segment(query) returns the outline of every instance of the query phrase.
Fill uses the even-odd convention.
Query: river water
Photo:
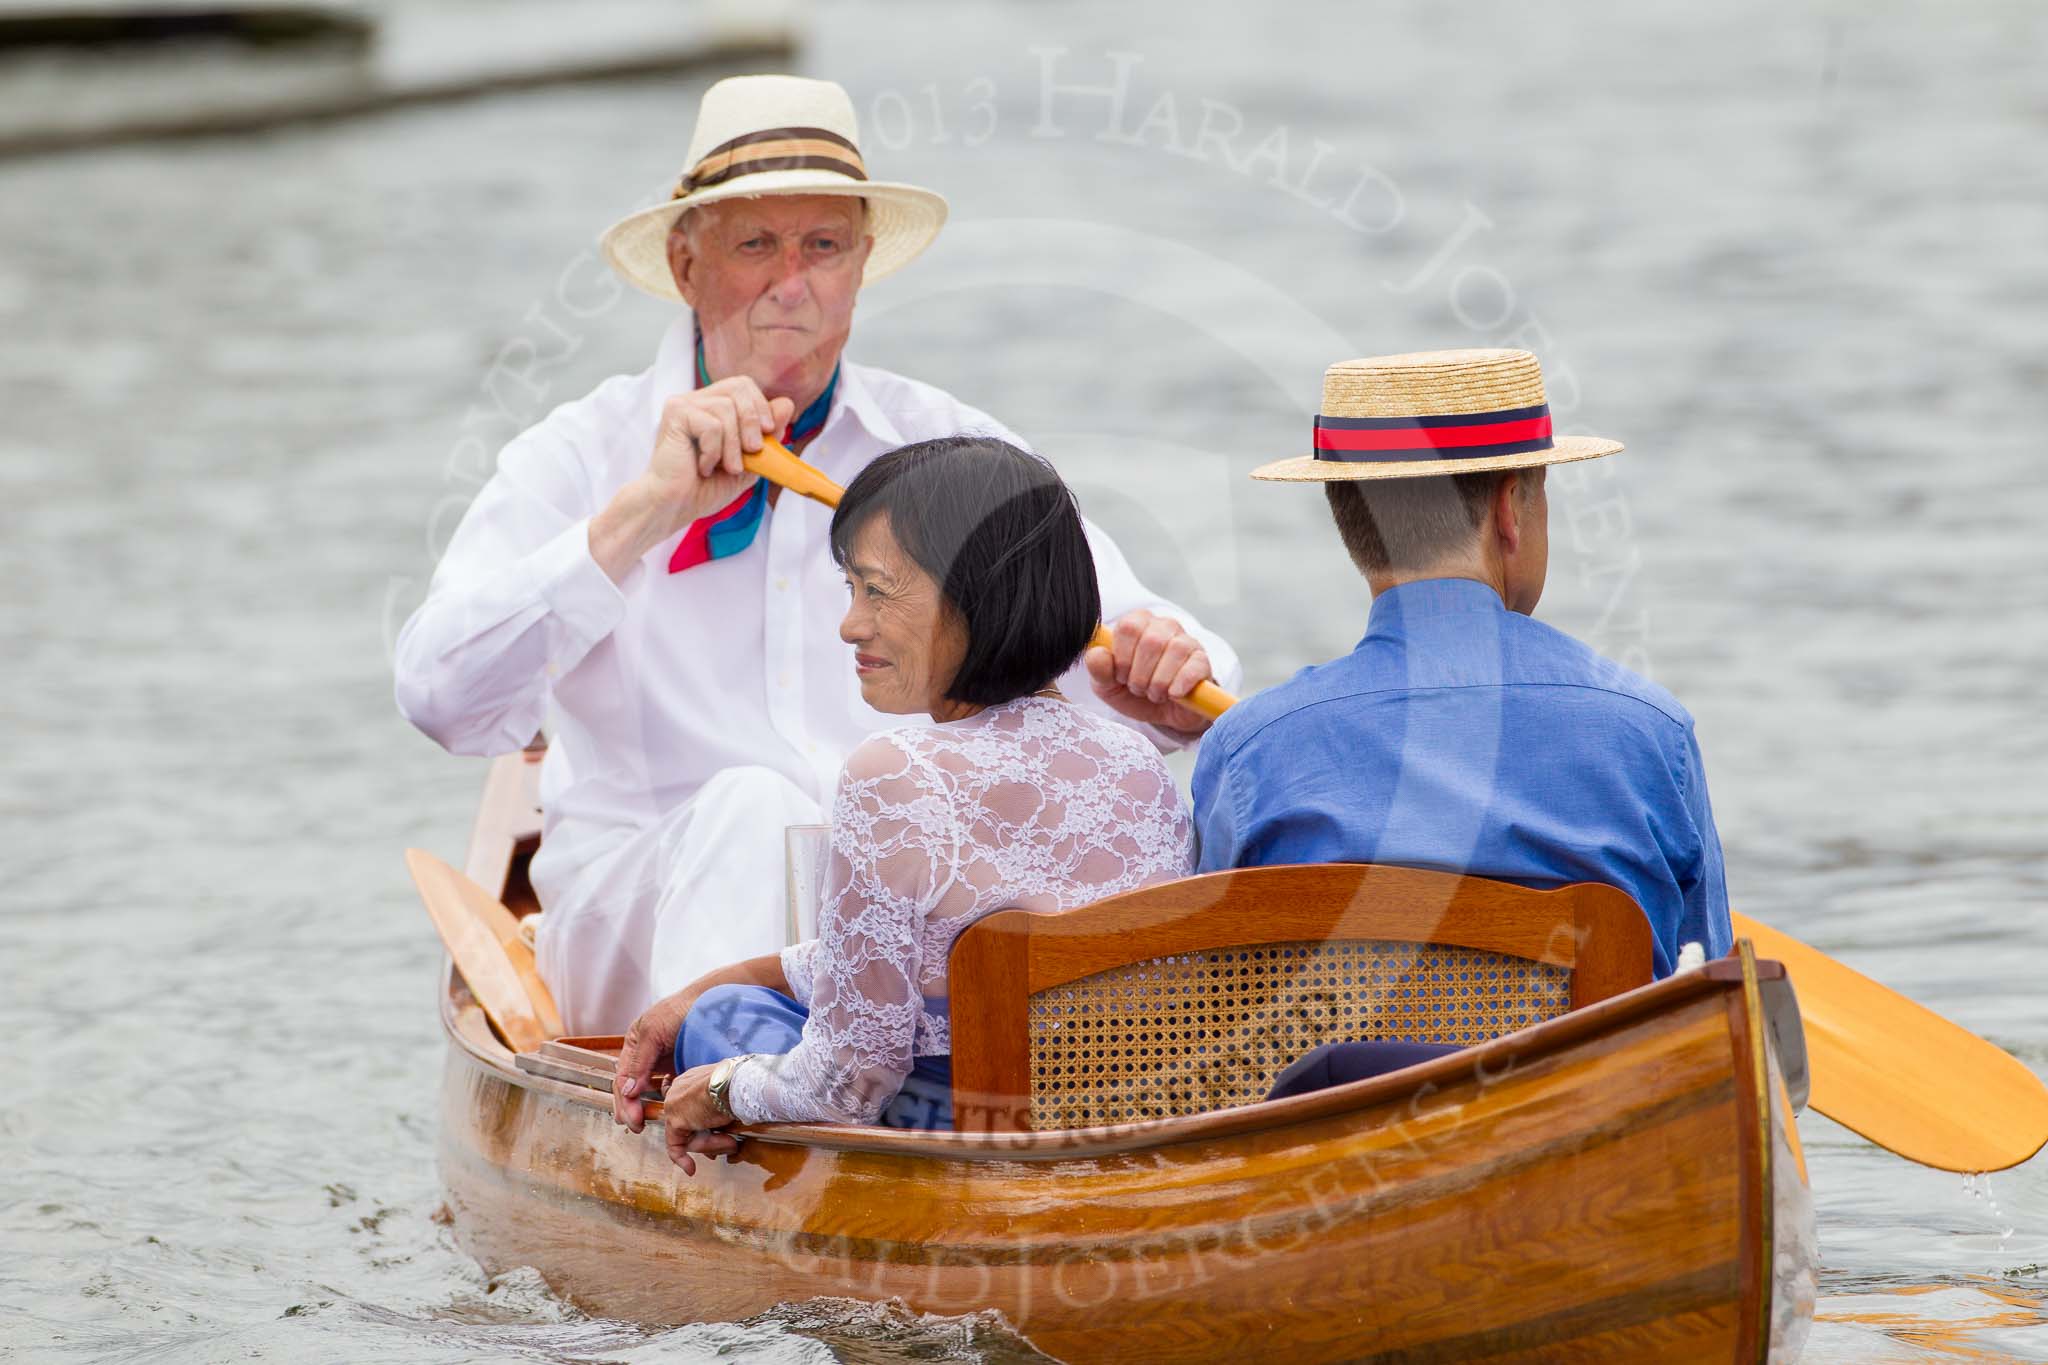
[[[1258,685],[1352,644],[1366,608],[1313,492],[1246,482],[1251,464],[1302,450],[1322,366],[1350,354],[1505,341],[1541,351],[1565,422],[1629,441],[1629,454],[1553,477],[1553,576],[1541,615],[1664,681],[1696,712],[1737,902],[2048,1069],[2048,759],[2039,398],[2048,380],[2048,97],[2039,78],[2048,14],[2035,5],[1586,6],[1541,14],[1517,5],[1009,6],[835,5],[816,12],[802,65],[856,90],[877,174],[943,187],[955,219],[931,255],[865,298],[854,354],[938,383],[1001,416],[1058,459],[1146,575],[1238,641]],[[459,855],[482,772],[408,731],[391,707],[386,649],[494,447],[551,405],[646,361],[665,312],[608,285],[588,249],[597,231],[673,175],[702,81],[664,78],[530,91],[253,136],[93,150],[0,166],[0,651],[9,661],[0,1022],[0,1352],[38,1360],[1010,1360],[1029,1353],[998,1324],[806,1306],[751,1323],[654,1332],[580,1316],[526,1272],[487,1280],[436,1221],[437,948],[398,862],[408,843]],[[1827,1270],[1809,1360],[2048,1359],[2048,1171],[2040,1161],[1977,1183],[1905,1165],[1813,1115],[1804,1126]]]

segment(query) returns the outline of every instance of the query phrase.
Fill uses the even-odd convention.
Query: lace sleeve
[[[790,996],[799,1003],[808,1007],[813,993],[814,966],[818,940],[811,938],[780,950],[779,959]]]
[[[811,962],[811,1011],[800,1041],[790,1053],[745,1064],[734,1073],[728,1097],[735,1115],[745,1121],[872,1122],[898,1091],[912,1066],[915,1031],[922,1007],[920,933],[925,914],[950,882],[958,851],[952,806],[938,771],[890,735],[871,738],[848,759],[835,796],[820,934]]]

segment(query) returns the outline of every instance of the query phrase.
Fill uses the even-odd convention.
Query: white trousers
[[[707,971],[788,946],[784,832],[789,825],[821,823],[819,804],[782,775],[762,767],[737,767],[719,772],[689,801],[649,827],[619,830],[610,842],[579,837],[558,844],[576,850],[576,865],[556,865],[545,842],[529,870],[543,910],[536,941],[537,966],[571,1034],[621,1034],[648,1005],[686,986]]]

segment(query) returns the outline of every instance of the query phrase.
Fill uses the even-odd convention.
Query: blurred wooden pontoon
[[[515,88],[785,58],[797,43],[797,0],[722,0],[684,5],[668,0],[442,0],[428,4],[205,4],[147,1],[117,6],[81,3],[0,3],[0,157],[152,138],[229,134]]]

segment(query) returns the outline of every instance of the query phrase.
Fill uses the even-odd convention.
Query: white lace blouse
[[[784,949],[781,962],[793,995],[811,1011],[798,1046],[785,1055],[756,1058],[735,1070],[727,1097],[736,1116],[746,1121],[872,1122],[900,1089],[916,1058],[950,1053],[946,965],[951,942],[978,918],[1003,908],[1064,909],[1188,872],[1192,866],[1192,825],[1168,772],[1150,742],[1132,730],[1054,698],[1028,697],[986,709],[963,720],[879,733],[854,750],[841,773],[831,814],[830,851],[818,938]]]

